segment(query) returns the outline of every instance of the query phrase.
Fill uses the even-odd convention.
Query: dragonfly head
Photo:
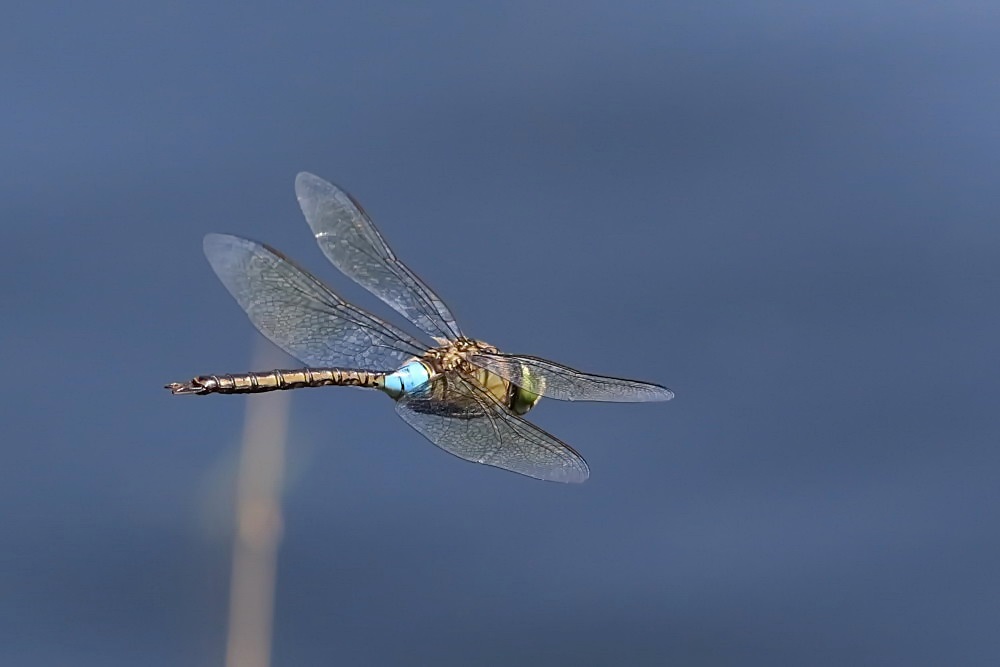
[[[511,387],[509,406],[512,412],[518,415],[524,415],[535,406],[540,398],[540,395],[531,392],[521,387],[512,384]]]
[[[525,387],[532,387],[541,390],[544,386],[544,378],[533,378],[527,366],[521,365],[521,374],[524,380],[520,385],[511,383],[510,387],[509,404],[510,409],[517,415],[523,415],[533,408],[537,403],[541,395],[533,392]]]

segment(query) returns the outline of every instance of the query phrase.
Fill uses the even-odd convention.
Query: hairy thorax
[[[499,353],[497,348],[484,342],[465,338],[459,338],[446,345],[430,349],[423,356],[421,360],[430,365],[434,372],[441,373],[454,370],[466,374],[474,373],[477,369],[468,360],[469,356],[481,352]]]
[[[428,350],[421,359],[435,375],[453,371],[457,372],[468,377],[472,377],[495,398],[516,414],[523,415],[537,403],[539,396],[527,391],[503,378],[478,367],[469,361],[470,356],[479,353],[498,353],[499,349],[487,343],[462,337],[445,345]]]

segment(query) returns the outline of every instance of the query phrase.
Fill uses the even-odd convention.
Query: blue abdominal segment
[[[430,376],[427,367],[419,361],[413,360],[394,372],[385,376],[384,381],[384,388],[387,393],[394,398],[398,398],[404,394],[412,391],[426,382]]]

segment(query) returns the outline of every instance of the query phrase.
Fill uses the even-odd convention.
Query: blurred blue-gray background
[[[211,272],[199,249],[205,232],[231,232],[272,243],[368,309],[388,311],[326,264],[294,201],[293,176],[305,169],[342,184],[360,198],[398,252],[447,300],[468,333],[511,351],[546,356],[586,370],[662,382],[679,394],[671,404],[624,405],[542,403],[530,417],[583,452],[594,472],[582,487],[547,484],[459,461],[438,451],[398,419],[384,396],[343,389],[294,394],[284,535],[277,584],[274,665],[840,665],[995,664],[1000,654],[1000,412],[997,408],[1000,264],[1000,10],[995,3],[433,3],[92,3],[7,5],[0,33],[3,388],[0,463],[0,662],[4,665],[219,665],[224,653],[234,471],[247,398],[172,398],[160,385],[201,373],[247,371],[257,334]]]

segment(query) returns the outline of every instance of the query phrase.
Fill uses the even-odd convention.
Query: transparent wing
[[[660,385],[632,380],[589,374],[537,357],[496,353],[478,353],[468,357],[472,363],[513,383],[533,393],[558,400],[583,401],[630,402],[665,401],[674,398],[674,392]]]
[[[453,372],[439,377],[400,399],[396,406],[397,413],[411,426],[440,448],[463,459],[504,469],[539,479],[563,482],[583,482],[589,477],[589,469],[584,459],[570,447],[544,431],[515,415],[473,381]]]
[[[314,175],[303,172],[296,177],[296,192],[300,206],[323,253],[341,271],[405,317],[421,330],[439,342],[460,337],[461,332],[448,308],[428,286],[396,257],[359,203],[338,187]]]
[[[381,371],[398,368],[406,359],[424,353],[426,347],[405,333],[341,299],[317,279],[272,248],[249,240],[229,235],[209,234],[204,239],[204,252],[217,276],[247,314],[256,328],[273,343],[309,366],[346,366],[360,369]]]

